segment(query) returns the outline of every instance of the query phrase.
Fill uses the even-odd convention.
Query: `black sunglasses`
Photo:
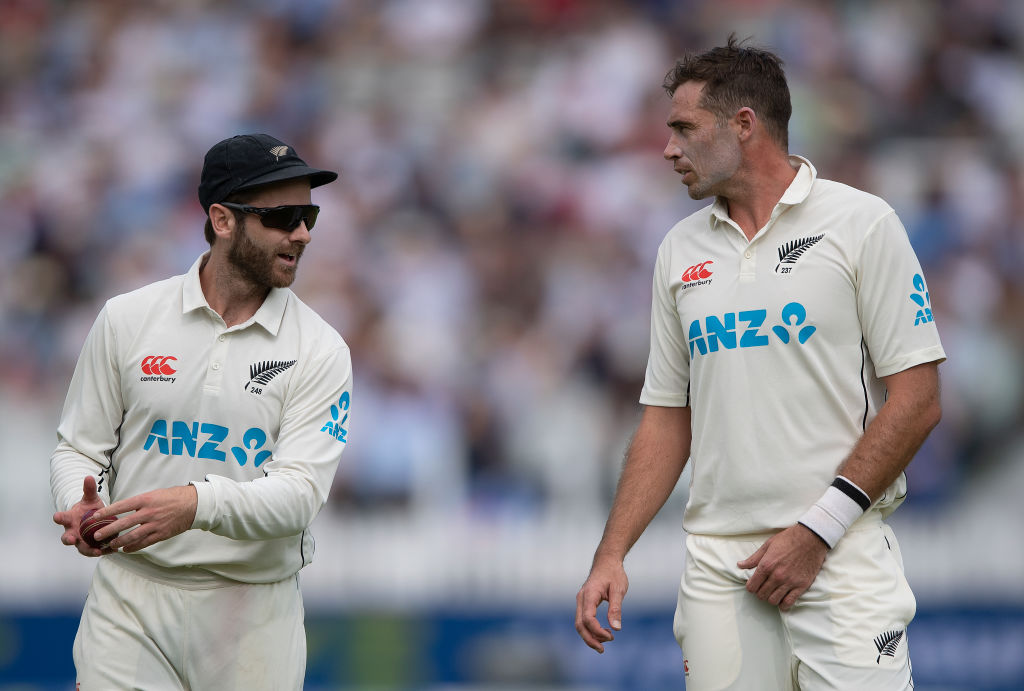
[[[320,207],[316,205],[284,205],[273,207],[258,207],[228,202],[219,202],[222,206],[259,216],[263,226],[290,232],[296,228],[300,222],[304,220],[307,229],[312,229],[315,224]]]

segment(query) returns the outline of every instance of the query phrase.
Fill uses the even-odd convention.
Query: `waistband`
[[[731,534],[687,533],[688,536],[721,540],[732,540],[746,542],[761,542],[780,532],[782,528],[747,533]],[[876,507],[872,507],[853,523],[846,532],[857,532],[872,529],[876,529],[884,523],[882,512]]]
[[[116,552],[102,557],[101,558],[138,576],[165,585],[188,590],[202,590],[253,584],[226,578],[200,567],[169,567],[156,564],[145,557]]]

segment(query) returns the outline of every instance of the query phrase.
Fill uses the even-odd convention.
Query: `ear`
[[[733,117],[732,122],[740,142],[745,142],[751,138],[758,123],[757,114],[749,107],[742,107]]]
[[[218,238],[229,239],[236,225],[235,217],[231,210],[218,203],[210,205],[209,212],[209,216],[214,233]]]

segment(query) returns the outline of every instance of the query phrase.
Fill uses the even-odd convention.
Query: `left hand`
[[[111,549],[120,549],[126,552],[134,552],[189,530],[194,520],[197,507],[197,493],[194,486],[186,485],[151,491],[115,502],[98,511],[95,515],[99,518],[126,514],[96,533],[96,538],[102,541],[123,531],[129,530],[109,543]]]
[[[756,568],[747,582],[747,590],[762,600],[778,606],[783,611],[788,611],[802,594],[810,587],[820,570],[829,548],[817,535],[801,524],[796,524],[769,538],[752,556],[736,564],[742,569]]]

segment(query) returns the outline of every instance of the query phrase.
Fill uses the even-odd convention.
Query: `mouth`
[[[280,253],[276,256],[283,261],[286,265],[291,266],[296,266],[299,256],[298,254],[290,253]]]

